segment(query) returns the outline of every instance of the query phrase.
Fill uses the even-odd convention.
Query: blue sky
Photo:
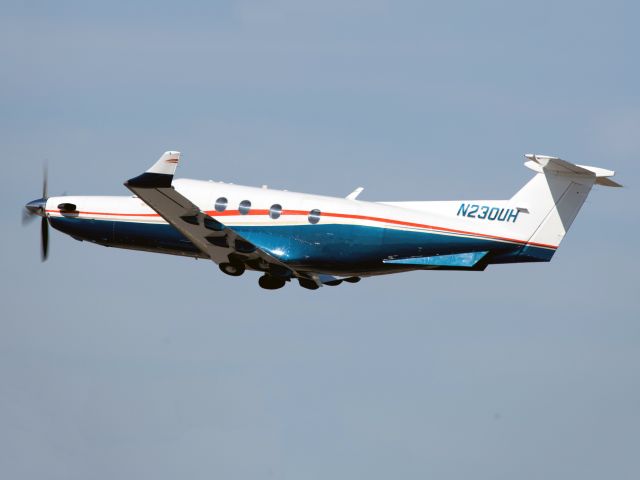
[[[636,479],[640,474],[640,339],[637,258],[640,126],[638,6],[633,2],[388,2],[383,0],[304,2],[285,0],[206,2],[4,2],[0,27],[0,137],[7,162],[0,197],[9,212],[1,241],[0,303],[0,468],[9,479],[151,478],[304,479],[346,478],[533,479]],[[209,262],[95,247],[52,232],[50,261],[40,264],[37,225],[20,226],[21,205],[39,196],[42,162],[49,160],[51,193],[127,195],[122,182],[146,168],[167,148],[184,152],[178,175],[342,196],[363,185],[365,200],[434,200],[464,198],[509,198],[530,176],[521,156],[529,152],[558,155],[572,162],[614,169],[624,189],[595,188],[551,264],[495,266],[482,273],[416,272],[311,292],[295,287],[269,293],[258,288],[256,274],[230,279]]]

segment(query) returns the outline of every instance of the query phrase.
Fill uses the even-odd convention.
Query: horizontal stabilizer
[[[599,185],[611,187],[622,187],[624,186],[614,181],[607,177],[598,177],[595,183]]]
[[[384,260],[384,263],[389,264],[410,265],[440,267],[453,267],[472,268],[483,258],[487,255],[488,251],[481,251],[477,252],[469,252],[447,255],[441,255],[422,257],[416,257],[397,259],[392,259]]]
[[[614,187],[623,187],[609,178],[615,175],[614,171],[601,168],[575,164],[566,161],[556,157],[532,154],[526,154],[525,156],[528,160],[525,164],[527,167],[539,173],[550,172],[559,175],[564,175],[588,177],[592,178],[595,177],[595,183],[600,185]]]

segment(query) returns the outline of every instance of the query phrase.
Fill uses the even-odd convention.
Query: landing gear
[[[319,288],[319,285],[314,281],[310,279],[300,278],[298,280],[301,287],[311,290],[315,290]]]
[[[275,290],[283,287],[286,283],[285,279],[271,275],[265,274],[259,278],[259,284],[262,288],[270,290]]]
[[[245,266],[241,264],[233,263],[220,263],[219,266],[220,270],[226,274],[232,276],[239,276],[243,274],[245,270]]]

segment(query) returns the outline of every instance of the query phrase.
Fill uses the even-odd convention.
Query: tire
[[[231,276],[238,276],[242,275],[245,271],[245,266],[241,264],[233,263],[220,263],[219,266],[220,270],[224,273]]]
[[[269,275],[264,275],[259,278],[259,284],[263,289],[274,290],[281,288],[285,285],[286,281],[282,278],[276,277]]]
[[[320,287],[319,286],[314,280],[300,278],[298,281],[299,281],[300,286],[306,289],[312,290],[316,290]]]
[[[345,281],[351,283],[358,283],[361,279],[360,277],[354,276],[355,277],[350,277],[343,279]]]

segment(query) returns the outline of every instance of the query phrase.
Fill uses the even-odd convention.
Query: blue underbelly
[[[337,267],[359,265],[381,265],[384,259],[452,254],[465,252],[490,250],[495,254],[509,254],[515,257],[522,246],[486,239],[444,235],[427,232],[388,229],[367,226],[335,224],[321,225],[273,226],[234,226],[235,231],[253,244],[292,265],[308,267],[333,265]],[[66,217],[49,217],[53,227],[76,238],[114,247],[141,249],[181,255],[200,256],[199,250],[185,237],[171,225],[85,219]]]
[[[85,240],[108,246],[123,248],[140,249],[165,253],[173,253],[180,255],[201,256],[200,252],[188,239],[172,226],[167,224],[156,224],[71,218],[50,217],[50,222],[53,227],[80,240]]]

